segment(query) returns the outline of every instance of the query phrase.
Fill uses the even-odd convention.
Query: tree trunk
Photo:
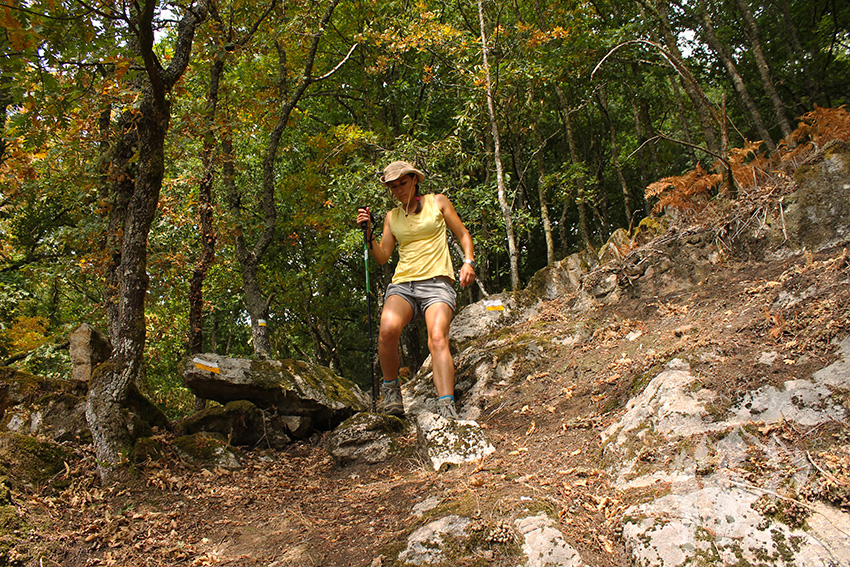
[[[790,139],[792,129],[785,113],[785,108],[774,85],[771,71],[762,49],[760,33],[752,12],[746,0],[735,0],[747,26],[753,54],[762,79],[762,86],[773,104],[777,121],[780,127],[783,137]]]
[[[590,234],[587,222],[587,210],[585,190],[586,181],[583,177],[577,181],[574,198],[579,214],[579,229],[581,241],[586,251],[595,251],[590,238]],[[572,122],[572,113],[566,96],[560,86],[555,85],[555,90],[559,100],[565,128],[567,135],[567,147],[570,164],[579,165],[579,160]],[[565,203],[561,217],[560,227],[563,250],[565,256],[567,251],[565,247],[566,240],[566,226],[565,222],[568,203]]]
[[[626,218],[626,227],[631,227],[632,213],[628,188],[619,161],[618,152],[617,133],[614,125],[608,113],[606,97],[604,91],[601,87],[597,92],[597,98],[604,120],[608,127],[611,139],[612,159],[616,174],[620,184],[624,200],[624,210]]]
[[[122,251],[122,234],[129,203],[135,189],[136,170],[131,161],[138,149],[138,137],[134,126],[135,118],[131,112],[124,112],[118,119],[116,130],[117,134],[109,149],[103,149],[104,155],[109,151],[112,159],[109,164],[103,198],[110,201],[109,215],[106,228],[105,247],[108,258],[105,270],[105,314],[111,344],[116,345],[120,339],[119,333],[120,305],[120,282]]]
[[[678,46],[678,37],[670,27],[666,9],[666,3],[661,0],[654,0],[654,6],[653,10],[658,16],[660,24],[661,38],[673,60],[671,62],[680,74],[685,92],[691,100],[695,111],[702,127],[704,137],[709,150],[716,152],[720,149],[716,131],[716,114],[704,93],[689,73],[682,74],[687,70],[680,50]]]
[[[112,358],[93,373],[87,398],[86,416],[97,457],[99,475],[108,482],[131,448],[133,434],[125,408],[132,387],[144,378],[143,354],[146,334],[144,304],[149,281],[147,273],[147,236],[156,211],[164,173],[164,142],[170,118],[169,92],[188,64],[195,29],[206,16],[206,4],[202,3],[186,13],[179,26],[171,63],[166,70],[161,67],[153,50],[153,17],[155,4],[152,0],[145,4],[134,23],[140,52],[146,71],[140,106],[134,122],[138,143],[138,169],[131,195],[116,194],[116,201],[126,201],[126,205],[113,212],[113,222],[109,225],[121,233],[111,235],[112,241],[121,243],[112,273],[117,288],[110,320],[110,336],[114,337]],[[129,188],[127,184],[120,184],[119,189]],[[119,145],[125,137],[119,135]]]
[[[698,5],[703,23],[704,37],[711,48],[724,64],[732,82],[735,90],[751,117],[759,135],[771,152],[776,151],[776,145],[765,125],[760,112],[754,102],[736,66],[723,45],[717,37],[709,14],[704,2],[701,0]]]
[[[546,195],[546,173],[544,155],[543,151],[545,144],[539,131],[537,124],[533,123],[531,127],[538,147],[536,151],[536,159],[538,179],[538,193],[540,205],[540,211],[543,227],[547,252],[547,265],[552,265],[555,261],[555,249],[551,223],[548,210],[548,205]]]
[[[483,69],[485,75],[487,104],[494,147],[494,157],[497,177],[498,199],[505,222],[509,255],[511,282],[512,289],[516,291],[520,288],[520,281],[518,267],[518,252],[514,233],[511,209],[507,201],[505,181],[501,158],[501,145],[496,117],[488,59],[488,51],[483,11],[482,0],[478,0],[478,12],[481,37]]]
[[[7,117],[8,109],[13,103],[11,91],[13,79],[9,73],[2,73],[0,76],[0,166],[5,160],[8,143],[6,133]],[[0,46],[2,46],[2,52],[6,53],[7,41],[7,33],[0,37]]]
[[[682,95],[677,82],[673,81],[671,85],[676,102],[679,115],[681,129],[683,137],[688,144],[685,146],[685,150],[688,154],[694,167],[698,162],[694,149],[695,145],[692,137],[688,123],[687,113]]]
[[[220,55],[217,55],[210,69],[210,81],[207,100],[206,130],[204,136],[202,155],[202,176],[198,191],[199,213],[199,238],[201,246],[200,256],[194,267],[190,282],[188,298],[189,302],[188,341],[189,352],[195,354],[203,352],[203,285],[205,277],[215,258],[216,237],[213,228],[212,190],[215,172],[214,158],[215,138],[214,132],[220,80],[224,69],[224,62]]]
[[[241,198],[234,184],[230,183],[229,200],[231,212],[236,220],[235,232],[236,253],[243,281],[246,304],[251,319],[254,356],[266,359],[272,350],[267,325],[271,296],[265,298],[258,277],[258,267],[275,234],[277,214],[274,192],[275,188],[275,177],[274,168],[281,138],[292,112],[309,86],[329,76],[347,60],[348,56],[331,72],[321,77],[314,77],[312,73],[319,45],[339,0],[330,0],[317,30],[313,33],[310,48],[304,60],[302,72],[293,89],[289,89],[289,70],[286,49],[280,44],[276,44],[279,64],[278,91],[281,104],[277,121],[270,135],[268,144],[264,153],[262,169],[262,194],[263,228],[253,248],[249,249],[245,236],[245,224],[241,208]]]

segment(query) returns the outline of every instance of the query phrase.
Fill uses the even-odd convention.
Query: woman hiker
[[[419,185],[426,175],[405,161],[395,161],[384,168],[381,182],[386,185],[399,205],[386,214],[381,240],[375,242],[368,208],[358,209],[357,225],[366,224],[366,236],[372,256],[383,266],[390,258],[395,245],[399,243],[399,259],[391,283],[387,288],[380,323],[378,350],[383,379],[379,409],[383,413],[401,416],[404,412],[398,376],[399,368],[398,342],[403,328],[414,319],[424,316],[428,334],[428,345],[432,358],[433,378],[437,393],[437,414],[451,420],[458,419],[454,401],[455,370],[449,346],[449,328],[456,305],[455,278],[447,241],[446,226],[452,231],[463,250],[464,258],[459,275],[462,288],[475,281],[474,249],[472,239],[450,201],[442,194],[419,194]]]

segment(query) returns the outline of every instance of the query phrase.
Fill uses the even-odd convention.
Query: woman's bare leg
[[[448,304],[440,302],[430,305],[425,312],[425,319],[428,332],[428,346],[432,357],[433,377],[438,397],[454,395],[455,377],[455,370],[449,344],[449,329],[453,314],[453,310]]]
[[[409,303],[401,297],[396,295],[391,295],[386,300],[382,309],[378,345],[378,351],[383,380],[388,383],[398,379],[399,365],[399,357],[398,348],[400,336],[403,329],[411,320],[413,316],[413,310]]]

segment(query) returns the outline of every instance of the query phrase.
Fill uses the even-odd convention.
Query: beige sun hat
[[[395,161],[386,166],[380,179],[381,182],[385,184],[393,181],[403,176],[411,173],[415,174],[419,182],[423,181],[425,177],[424,173],[417,169],[409,163],[404,161]]]

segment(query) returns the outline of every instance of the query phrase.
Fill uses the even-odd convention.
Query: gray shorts
[[[431,279],[394,284],[390,284],[387,288],[385,296],[387,298],[393,295],[398,295],[407,301],[412,307],[414,320],[423,317],[426,309],[434,303],[447,303],[451,308],[453,312],[456,308],[456,301],[457,295],[452,280],[446,277],[436,277]]]

